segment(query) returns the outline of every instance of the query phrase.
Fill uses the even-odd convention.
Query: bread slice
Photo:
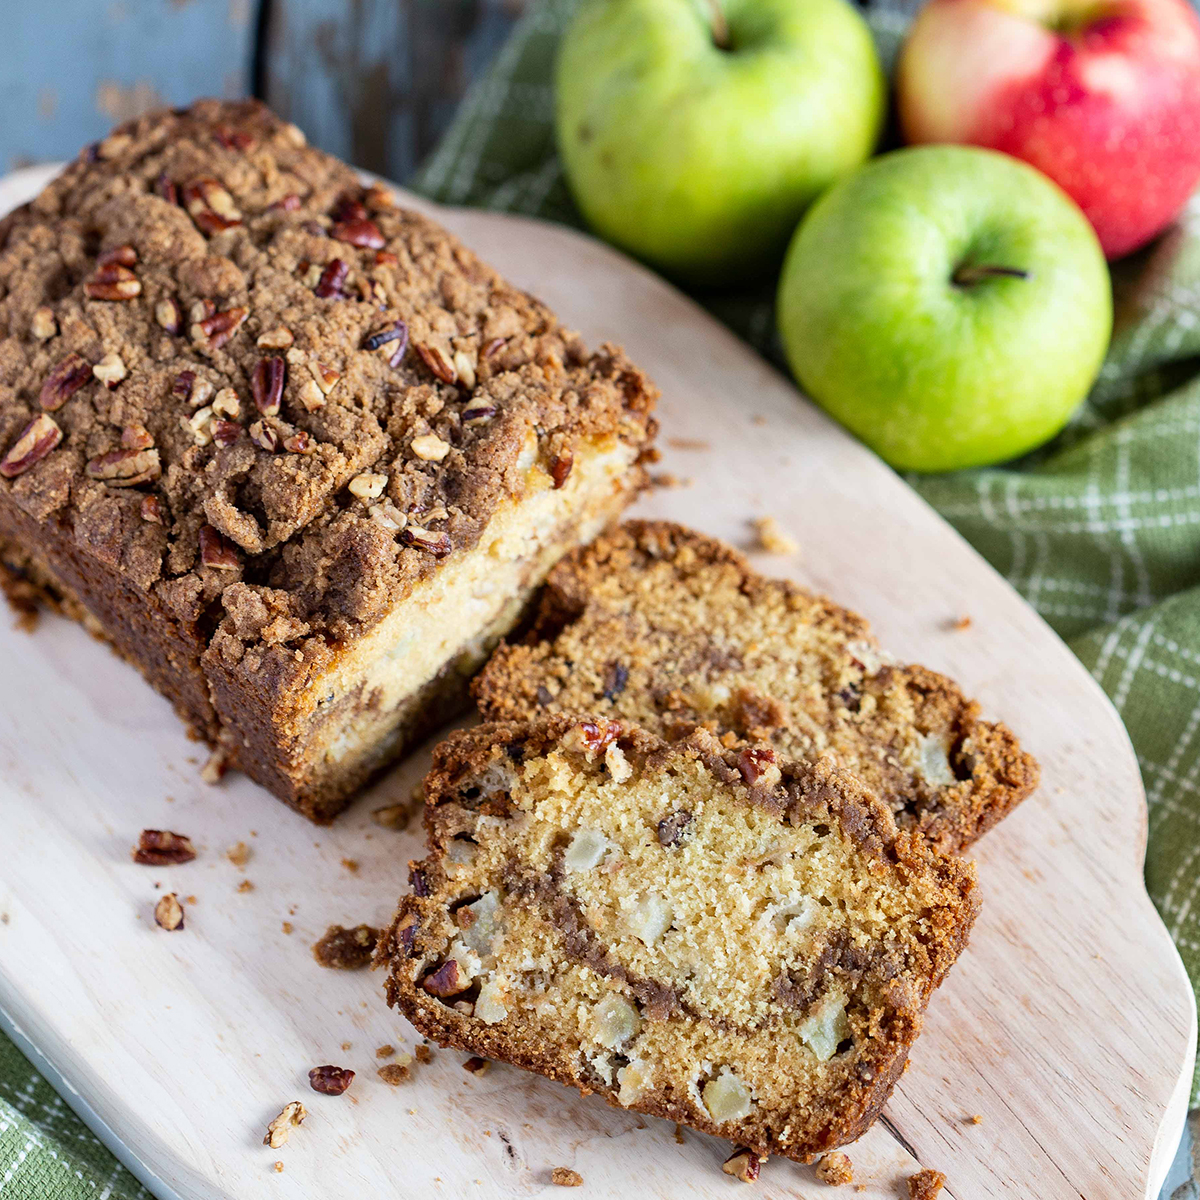
[[[782,762],[766,744],[726,750],[703,728],[672,744],[624,723],[560,716],[526,724],[488,724],[455,734],[438,748],[425,786],[431,855],[411,869],[411,887],[377,953],[389,970],[387,996],[421,1032],[447,1046],[515,1064],[624,1106],[727,1138],[756,1152],[804,1160],[858,1137],[879,1113],[902,1069],[930,994],[964,947],[977,907],[974,865],[933,852],[918,834],[898,831],[888,809],[830,761]]]
[[[730,546],[702,534],[665,522],[630,521],[562,560],[549,576],[531,632],[522,644],[500,646],[473,687],[484,720],[522,720],[552,712],[577,712],[630,721],[670,739],[702,722],[719,735],[767,739],[786,758],[831,752],[891,807],[901,827],[916,829],[942,851],[961,851],[1009,812],[1037,786],[1038,767],[1005,726],[980,720],[980,709],[949,678],[917,665],[900,665],[880,649],[864,619],[789,582],[761,577]]]

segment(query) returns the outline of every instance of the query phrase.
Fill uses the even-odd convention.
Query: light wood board
[[[329,923],[386,922],[421,840],[373,827],[370,810],[412,788],[428,758],[415,754],[328,830],[314,829],[241,776],[209,788],[197,777],[203,754],[137,674],[73,624],[47,618],[31,637],[0,623],[0,1011],[76,1106],[161,1197],[194,1199],[549,1196],[552,1166],[578,1169],[591,1196],[719,1197],[737,1185],[718,1170],[726,1144],[612,1108],[504,1066],[475,1079],[446,1051],[395,1090],[376,1079],[376,1046],[413,1047],[414,1032],[381,1004],[379,976],[319,970],[308,949]],[[578,233],[485,212],[442,211],[439,218],[514,281],[543,297],[592,344],[615,339],[662,385],[662,468],[693,483],[652,492],[636,511],[683,521],[747,547],[753,516],[772,514],[802,545],[800,555],[756,560],[865,612],[891,651],[950,673],[1016,730],[1044,767],[1041,790],[977,847],[985,905],[967,951],[933,1000],[924,1035],[882,1121],[850,1151],[866,1199],[898,1196],[917,1163],[946,1171],[954,1200],[1153,1197],[1182,1127],[1195,1042],[1195,1004],[1180,962],[1142,886],[1147,811],[1134,757],[1118,718],[1096,684],[1032,609],[901,481],[718,324],[647,271]],[[176,828],[198,842],[198,861],[164,870],[133,865],[128,850],[142,827]],[[773,1159],[757,1188],[762,1198],[831,1196],[806,1167]],[[152,923],[155,884],[196,898],[183,932],[167,936]],[[280,1152],[259,1144],[268,1119],[297,1097],[312,1114]],[[346,1096],[326,1099],[307,1089],[307,1069],[330,1061],[360,1073]],[[0,186],[0,211],[30,195],[45,175],[27,171]],[[241,872],[222,853],[240,839],[254,852]]]

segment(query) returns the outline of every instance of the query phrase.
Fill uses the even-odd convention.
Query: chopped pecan
[[[285,349],[293,344],[294,336],[289,328],[281,326],[260,334],[256,341],[256,347],[272,349]]]
[[[660,844],[665,848],[670,848],[679,844],[693,819],[693,815],[689,810],[681,809],[673,812],[667,817],[659,821],[657,827],[657,834]]]
[[[476,376],[475,365],[470,356],[465,351],[459,351],[454,354],[453,363],[459,385],[469,391],[475,388],[477,380]]]
[[[433,433],[412,438],[410,445],[413,451],[421,460],[440,462],[448,455],[451,449],[451,445]]]
[[[88,460],[85,470],[89,477],[102,481],[112,487],[133,487],[161,476],[161,467],[158,449],[135,449],[123,448],[113,450]]]
[[[451,958],[432,971],[425,975],[420,984],[421,988],[431,995],[441,998],[457,995],[467,990],[470,985],[468,981],[464,979],[457,960]]]
[[[279,441],[278,435],[274,427],[259,419],[249,426],[249,434],[251,441],[261,449],[272,454],[277,449]]]
[[[154,911],[155,922],[166,931],[175,931],[184,927],[184,911],[175,893],[170,892],[163,895],[156,904]]]
[[[344,284],[349,272],[349,264],[343,260],[335,258],[323,269],[314,290],[317,297],[324,298],[341,297]]]
[[[85,284],[85,291],[89,298],[105,301],[128,301],[137,297],[142,292],[142,284],[131,270],[117,263],[111,263],[99,267],[95,274]]]
[[[97,266],[101,268],[114,264],[129,268],[135,266],[138,261],[138,256],[134,247],[128,243],[111,248],[100,254],[97,259]]]
[[[92,379],[92,365],[79,354],[73,353],[68,355],[54,366],[42,385],[39,394],[39,404],[47,413],[60,409],[70,397]]]
[[[568,736],[571,741],[577,741],[580,748],[592,756],[600,754],[623,734],[623,727],[619,722],[603,720],[599,721],[583,720],[578,723]]]
[[[462,1063],[463,1069],[472,1074],[479,1076],[486,1074],[491,1065],[489,1061],[480,1056],[471,1056]]]
[[[280,211],[289,212],[298,210],[301,206],[301,199],[299,195],[295,193],[288,193],[267,207],[269,212],[273,210]]]
[[[414,865],[410,865],[409,878],[409,884],[414,894],[418,897],[424,898],[430,895],[428,880],[423,869]]]
[[[430,552],[437,558],[442,558],[450,555],[452,547],[448,533],[431,531],[421,527],[409,524],[401,532],[400,536],[403,544]]]
[[[194,371],[184,370],[176,375],[171,386],[171,392],[176,398],[186,400],[190,399],[197,377]]]
[[[573,465],[573,453],[569,450],[565,450],[551,457],[550,464],[550,473],[554,489],[562,488],[570,475]]]
[[[283,448],[289,452],[304,455],[312,453],[316,450],[317,446],[307,431],[300,430],[295,433],[283,439]]]
[[[216,417],[211,423],[210,428],[212,439],[218,446],[227,447],[237,443],[244,429],[238,422]]]
[[[140,514],[143,520],[160,525],[165,523],[160,498],[155,495],[148,495],[141,500]]]
[[[226,149],[235,149],[243,151],[249,150],[254,144],[254,139],[250,134],[242,130],[235,130],[224,124],[215,126],[213,132],[214,139]]]
[[[279,411],[285,382],[286,366],[284,359],[276,356],[259,359],[252,372],[251,384],[254,400],[259,412],[266,416],[276,415]]]
[[[509,339],[505,337],[497,337],[492,339],[485,344],[481,353],[481,357],[485,359],[490,358],[502,348]]]
[[[497,410],[495,406],[482,399],[473,399],[462,411],[462,421],[467,422],[483,421],[494,416]]]
[[[30,332],[34,338],[40,341],[45,341],[55,336],[58,331],[57,321],[53,309],[44,306],[36,309],[31,318]]]
[[[192,861],[197,855],[190,838],[171,831],[146,829],[140,833],[138,844],[131,853],[135,862],[146,865],[175,865]]]
[[[167,332],[173,335],[177,334],[181,331],[183,323],[182,314],[177,301],[171,298],[163,298],[156,303],[154,313],[157,324]]]
[[[372,183],[366,191],[363,197],[363,202],[366,208],[371,211],[389,211],[396,208],[397,204],[394,194],[382,183]]]
[[[269,1124],[267,1133],[262,1142],[274,1149],[279,1148],[288,1141],[291,1130],[301,1124],[308,1115],[303,1105],[298,1100],[287,1104]]]
[[[321,966],[332,969],[353,970],[364,968],[370,964],[379,938],[379,930],[365,924],[350,928],[346,928],[339,925],[330,926],[322,937],[312,947],[313,956]]]
[[[210,177],[204,177],[185,184],[182,190],[184,206],[200,230],[207,235],[211,236],[242,224],[242,217],[230,194],[219,181]]]
[[[377,225],[369,219],[363,217],[354,219],[336,221],[332,228],[331,235],[334,239],[362,248],[381,249],[385,244],[385,240]]]
[[[232,420],[240,416],[240,399],[234,389],[226,387],[217,392],[212,404],[213,411],[217,416]]]
[[[760,1170],[763,1159],[753,1151],[745,1147],[735,1147],[734,1151],[721,1167],[724,1172],[746,1183],[753,1183],[759,1178]]]
[[[336,222],[345,222],[366,219],[368,214],[366,208],[359,198],[350,193],[344,193],[338,198],[331,213],[332,219]]]
[[[777,758],[774,750],[768,746],[755,745],[743,749],[737,758],[737,766],[745,782],[752,786],[762,782],[768,787],[773,787],[780,779],[781,773],[777,764]]]
[[[104,355],[100,361],[92,367],[93,376],[111,390],[127,377],[128,372],[124,362],[118,354],[113,351]]]
[[[210,349],[218,349],[231,339],[248,316],[248,310],[244,307],[236,307],[210,315],[193,325],[193,336],[199,330],[198,340],[207,342]]]
[[[397,266],[399,262],[398,256],[389,251],[383,250],[377,250],[374,257],[374,262],[376,266]]]
[[[457,382],[457,372],[452,361],[438,346],[431,344],[416,343],[415,348],[423,361],[429,369],[439,380],[452,385]]]
[[[153,444],[153,437],[145,427],[139,423],[133,423],[122,428],[121,443],[126,449],[141,450],[150,448]]]
[[[239,560],[235,547],[215,527],[205,524],[199,529],[199,542],[201,562],[204,566],[221,570],[238,570]]]
[[[0,461],[0,474],[6,478],[15,478],[46,457],[62,440],[62,431],[52,418],[43,413],[34,418],[25,428]]]
[[[551,1170],[550,1180],[552,1184],[562,1187],[577,1187],[582,1186],[584,1181],[581,1174],[569,1168],[563,1167],[556,1167]]]
[[[627,684],[629,676],[628,668],[623,664],[615,660],[607,664],[605,671],[602,696],[612,702],[623,692]]]
[[[323,1065],[309,1070],[309,1079],[312,1090],[325,1095],[337,1096],[343,1094],[349,1087],[355,1076],[355,1072],[349,1069],[330,1065]]]
[[[157,177],[154,186],[155,193],[170,204],[178,204],[179,200],[178,188],[164,172]]]
[[[329,395],[341,377],[340,373],[322,362],[318,361],[310,365],[311,371],[318,386],[325,395]]]
[[[398,927],[394,937],[407,953],[411,954],[416,935],[419,929],[419,921],[414,914],[408,914],[404,919],[404,924]]]
[[[388,476],[380,473],[362,473],[352,478],[347,485],[349,491],[359,499],[367,500],[377,498],[382,494],[388,483]]]

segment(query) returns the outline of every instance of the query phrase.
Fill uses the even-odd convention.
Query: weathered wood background
[[[0,73],[0,171],[39,161],[67,159],[118,121],[163,104],[181,104],[203,95],[259,95],[304,128],[312,142],[361,166],[403,182],[436,141],[470,82],[486,65],[520,14],[527,0],[0,0],[0,31],[6,43]]]

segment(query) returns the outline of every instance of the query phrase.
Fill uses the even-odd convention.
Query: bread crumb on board
[[[946,1177],[944,1173],[930,1169],[923,1169],[916,1174],[908,1178],[907,1183],[909,1200],[936,1200],[946,1182]]]
[[[307,1116],[307,1111],[299,1101],[293,1101],[285,1105],[278,1115],[269,1123],[267,1131],[262,1143],[273,1148],[279,1148],[288,1141],[291,1130],[301,1124]]]
[[[379,929],[364,924],[351,928],[332,924],[312,948],[313,956],[321,966],[332,969],[353,970],[365,968],[371,962],[379,935]]]
[[[824,1155],[818,1160],[815,1169],[817,1179],[830,1186],[838,1186],[854,1182],[852,1161],[846,1154],[839,1152],[832,1152]]]
[[[799,544],[785,532],[774,517],[770,515],[754,519],[753,524],[756,531],[761,549],[768,553],[776,555],[791,555],[799,552]]]
[[[578,1187],[583,1185],[583,1177],[577,1172],[571,1169],[563,1167],[554,1167],[551,1172],[551,1184],[563,1187]]]

